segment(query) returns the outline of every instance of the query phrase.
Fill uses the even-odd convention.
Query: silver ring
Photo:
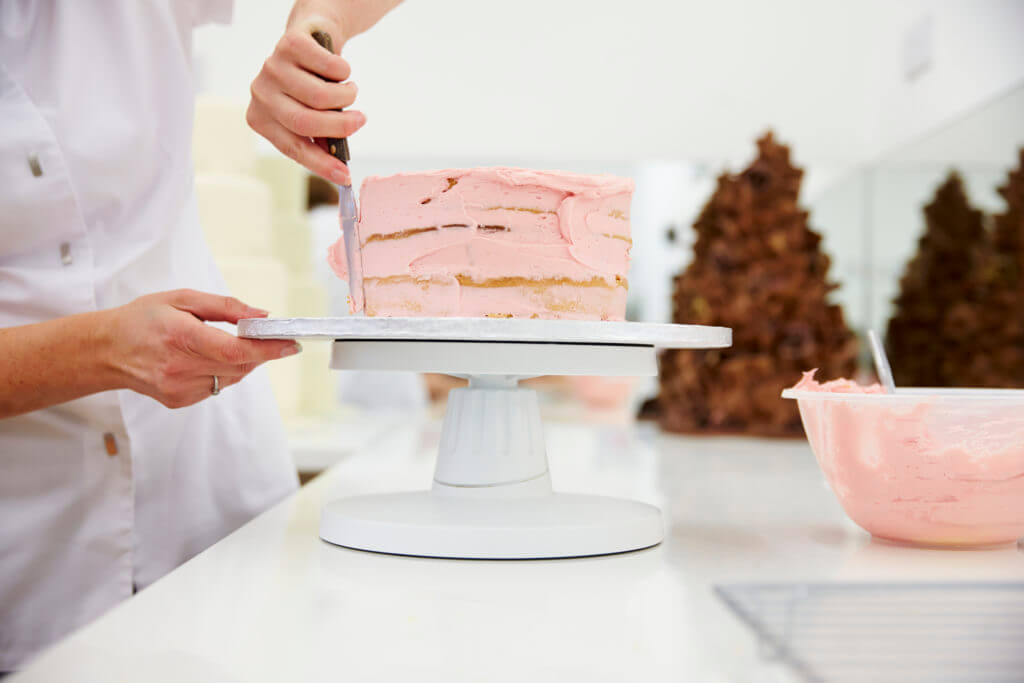
[[[219,379],[215,374],[213,377],[213,384],[212,388],[211,393],[214,397],[220,393],[220,386]]]

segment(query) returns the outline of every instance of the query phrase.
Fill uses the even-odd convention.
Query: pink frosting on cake
[[[974,392],[945,394],[939,393],[874,396],[885,392],[878,384],[866,387],[846,379],[817,383],[812,370],[792,389],[817,393],[863,394],[846,398],[798,398],[806,433],[828,482],[848,515],[867,531],[882,538],[936,545],[968,545],[1007,542],[1024,536],[1024,392],[1017,397],[985,398]]]
[[[504,168],[483,168],[467,170],[444,170],[368,178],[361,184],[358,229],[360,271],[347,273],[343,239],[329,249],[328,260],[337,275],[350,281],[352,312],[364,307],[368,315],[541,317],[620,320],[624,318],[631,239],[629,217],[633,180],[609,176]]]

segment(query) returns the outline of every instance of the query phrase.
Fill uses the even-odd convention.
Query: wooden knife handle
[[[350,159],[350,154],[346,138],[325,138],[327,148],[330,154],[342,162],[347,164]],[[314,30],[311,34],[318,44],[333,54],[333,41],[330,35],[324,31]]]

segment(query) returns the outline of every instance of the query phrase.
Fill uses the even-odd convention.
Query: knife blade
[[[339,193],[339,213],[345,247],[346,264],[348,272],[353,311],[362,310],[361,264],[359,260],[358,239],[356,232],[357,209],[356,196],[351,184],[346,185],[336,185]],[[350,154],[346,138],[324,138],[328,153],[349,166]],[[330,35],[324,31],[314,30],[311,34],[318,44],[333,54],[333,41]]]

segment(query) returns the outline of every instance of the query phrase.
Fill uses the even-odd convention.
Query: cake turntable
[[[659,509],[648,504],[599,496],[555,493],[552,489],[536,392],[517,385],[518,380],[541,375],[656,376],[656,348],[723,348],[731,345],[731,329],[718,327],[624,322],[469,318],[340,318],[246,319],[239,322],[238,336],[259,339],[291,339],[314,338],[333,340],[331,369],[436,372],[468,378],[470,386],[450,392],[431,490],[347,497],[327,504],[322,513],[319,536],[329,543],[355,549],[402,555],[471,559],[537,559],[603,555],[646,548],[661,543],[663,532]]]

